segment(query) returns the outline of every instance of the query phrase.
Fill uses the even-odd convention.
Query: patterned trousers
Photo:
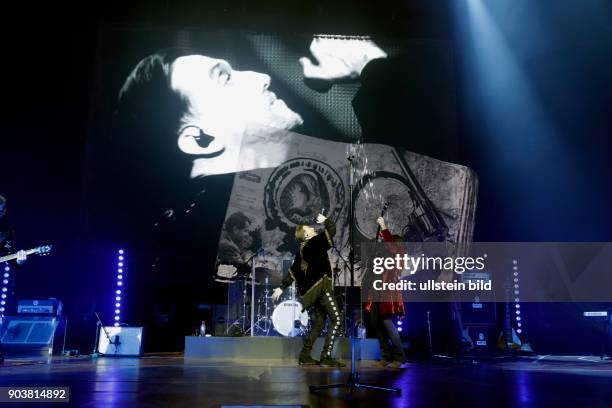
[[[320,335],[324,326],[326,317],[329,317],[329,329],[326,335],[324,345],[321,354],[321,358],[331,358],[335,338],[337,337],[340,329],[342,318],[342,314],[338,305],[335,299],[331,280],[327,277],[325,277],[309,290],[302,299],[304,311],[313,306],[313,311],[311,329],[304,341],[303,347],[301,353],[302,357],[310,356],[313,345],[315,341]]]

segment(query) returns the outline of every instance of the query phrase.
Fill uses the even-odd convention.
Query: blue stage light
[[[398,327],[397,331],[398,329],[398,332],[402,332],[402,327]]]
[[[9,275],[10,267],[8,263],[7,262],[4,266],[4,278],[2,282],[3,286],[1,290],[2,306],[0,309],[0,317],[3,317],[5,309],[4,306],[6,303],[5,299],[7,298],[8,287],[9,283]]]
[[[123,282],[124,276],[122,275],[126,272],[125,259],[126,261],[125,253],[125,249],[118,249],[117,261],[116,278],[115,301],[114,305],[116,309],[115,310],[115,326],[120,326],[121,304],[121,296],[122,292],[121,287],[123,286]]]

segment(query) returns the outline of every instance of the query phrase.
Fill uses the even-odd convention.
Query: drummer
[[[313,307],[314,317],[310,332],[305,339],[299,358],[299,365],[314,365],[318,364],[323,367],[344,367],[344,363],[332,358],[332,352],[335,338],[337,337],[342,320],[340,310],[334,297],[332,282],[332,271],[327,252],[333,245],[333,240],[336,230],[334,222],[319,213],[316,220],[318,224],[324,224],[324,231],[318,234],[313,227],[306,225],[297,225],[295,235],[299,250],[287,275],[283,281],[281,287],[275,289],[272,296],[273,301],[277,301],[285,289],[295,281],[299,292],[303,298],[303,310]],[[330,328],[327,332],[324,344],[319,362],[311,357],[312,346],[321,333],[327,316],[330,321]]]

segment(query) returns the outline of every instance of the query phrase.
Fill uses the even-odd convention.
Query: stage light
[[[519,327],[523,326],[522,325],[522,323],[518,322],[517,325]]]
[[[519,309],[520,308],[520,304],[517,303],[515,306],[515,308]],[[518,300],[515,301],[518,302]]]
[[[516,320],[519,321],[521,320],[521,317],[520,316],[516,316]]]
[[[117,255],[116,284],[114,301],[115,311],[115,326],[120,326],[121,304],[122,297],[120,296],[122,293],[121,287],[123,286],[124,274],[126,272],[127,268],[124,263],[126,259],[125,253],[125,249],[117,249]]]
[[[2,306],[0,312],[0,318],[4,316],[5,307],[4,306],[6,303],[7,294],[8,290],[9,280],[10,273],[9,275],[10,268],[9,264],[5,262],[4,269],[5,273],[4,274],[4,278],[2,282],[3,286],[1,290]]]
[[[3,299],[1,302],[0,300],[0,305],[4,306],[6,303],[5,299],[4,301]]]
[[[119,323],[115,322],[117,323],[114,323],[114,327],[119,327]]]
[[[398,321],[397,324],[398,326],[402,326],[402,321]]]
[[[398,327],[397,331],[398,329],[398,332],[402,332],[402,327]]]
[[[518,328],[520,329],[517,329],[517,333],[520,334],[522,333],[522,329]]]

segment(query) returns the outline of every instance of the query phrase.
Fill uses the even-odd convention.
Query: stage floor
[[[518,406],[541,407],[609,407],[612,403],[612,363],[595,357],[563,357],[543,356],[516,361],[456,362],[442,360],[410,363],[407,369],[399,370],[374,368],[373,361],[362,361],[360,370],[362,382],[400,387],[403,391],[402,397],[357,389],[351,402],[345,400],[343,391],[330,391],[310,394],[307,386],[336,382],[344,382],[350,369],[300,368],[296,364],[279,361],[272,362],[260,360],[218,360],[186,358],[178,354],[162,355],[148,355],[142,358],[57,358],[48,363],[9,359],[0,369],[0,386],[70,386],[70,406],[83,407],[217,407],[227,405],[285,405],[319,407],[361,406],[366,407],[507,407]],[[46,404],[23,404],[23,406],[49,406]]]

